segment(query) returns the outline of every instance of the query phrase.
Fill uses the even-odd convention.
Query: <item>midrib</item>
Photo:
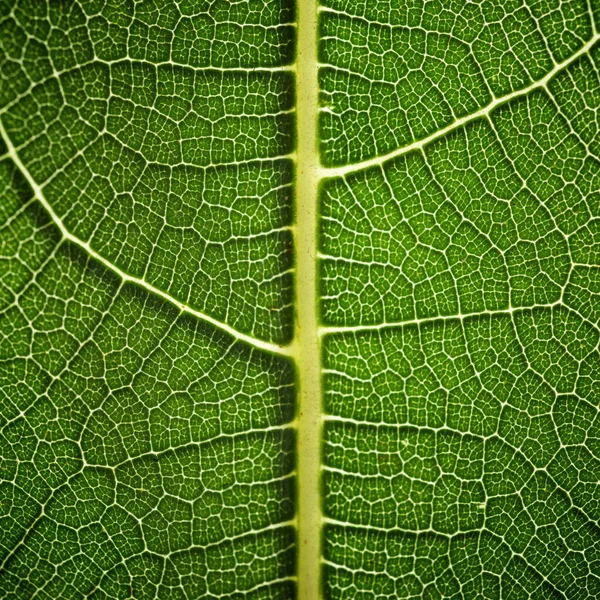
[[[297,445],[298,467],[298,597],[302,600],[315,600],[320,597],[321,509],[319,488],[321,433],[321,399],[320,356],[317,313],[317,212],[319,173],[319,164],[317,143],[318,81],[317,42],[317,0],[302,0],[298,2],[297,86],[297,125],[298,137],[296,175],[296,325],[294,349],[298,372],[299,386],[298,440]]]

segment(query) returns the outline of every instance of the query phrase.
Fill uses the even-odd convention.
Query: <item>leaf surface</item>
[[[386,0],[237,1],[51,2],[4,0],[0,10],[0,598],[334,598],[589,599],[600,596],[600,143],[600,7],[584,1],[397,2]]]

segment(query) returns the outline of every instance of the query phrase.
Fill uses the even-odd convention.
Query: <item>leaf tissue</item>
[[[341,599],[582,600],[600,598],[600,2],[594,0],[57,0],[0,0],[0,598],[52,600]]]

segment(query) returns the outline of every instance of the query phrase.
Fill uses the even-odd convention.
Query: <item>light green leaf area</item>
[[[321,315],[330,332],[323,338],[324,400],[324,589],[328,598],[584,599],[600,597],[600,355],[599,351],[600,295],[600,164],[599,159],[600,50],[590,8],[582,2],[402,3],[329,0],[320,20],[321,88],[320,142],[324,162],[345,175],[324,180],[320,195]]]
[[[600,597],[600,5],[594,0],[322,0],[63,0],[0,0],[0,598],[193,600],[198,598],[329,599],[585,600]],[[312,157],[308,132],[297,124],[313,123],[318,140]]]

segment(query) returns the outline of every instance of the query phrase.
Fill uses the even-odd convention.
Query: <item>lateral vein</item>
[[[595,33],[592,38],[570,57],[557,64],[542,78],[521,89],[498,98],[494,98],[489,104],[477,111],[456,120],[452,123],[426,137],[396,149],[386,154],[356,163],[337,167],[320,167],[321,178],[343,176],[364,169],[375,166],[379,166],[395,158],[416,150],[421,150],[430,143],[467,124],[482,117],[489,117],[490,113],[500,105],[526,95],[539,88],[547,88],[548,82],[562,70],[590,51],[593,46],[600,38],[600,33]]]
[[[35,181],[30,173],[21,160],[3,125],[2,119],[0,116],[0,135],[4,140],[8,150],[7,154],[15,164],[27,181],[33,191],[35,199],[40,203],[60,232],[63,238],[84,250],[87,254],[100,263],[106,268],[116,274],[122,281],[132,283],[176,306],[182,312],[187,313],[229,334],[236,339],[244,342],[258,349],[281,355],[291,356],[292,352],[291,346],[282,346],[258,339],[243,333],[224,323],[181,302],[170,295],[142,279],[130,275],[111,262],[106,259],[91,247],[89,243],[82,240],[71,233],[54,210],[46,198],[41,187]]]

